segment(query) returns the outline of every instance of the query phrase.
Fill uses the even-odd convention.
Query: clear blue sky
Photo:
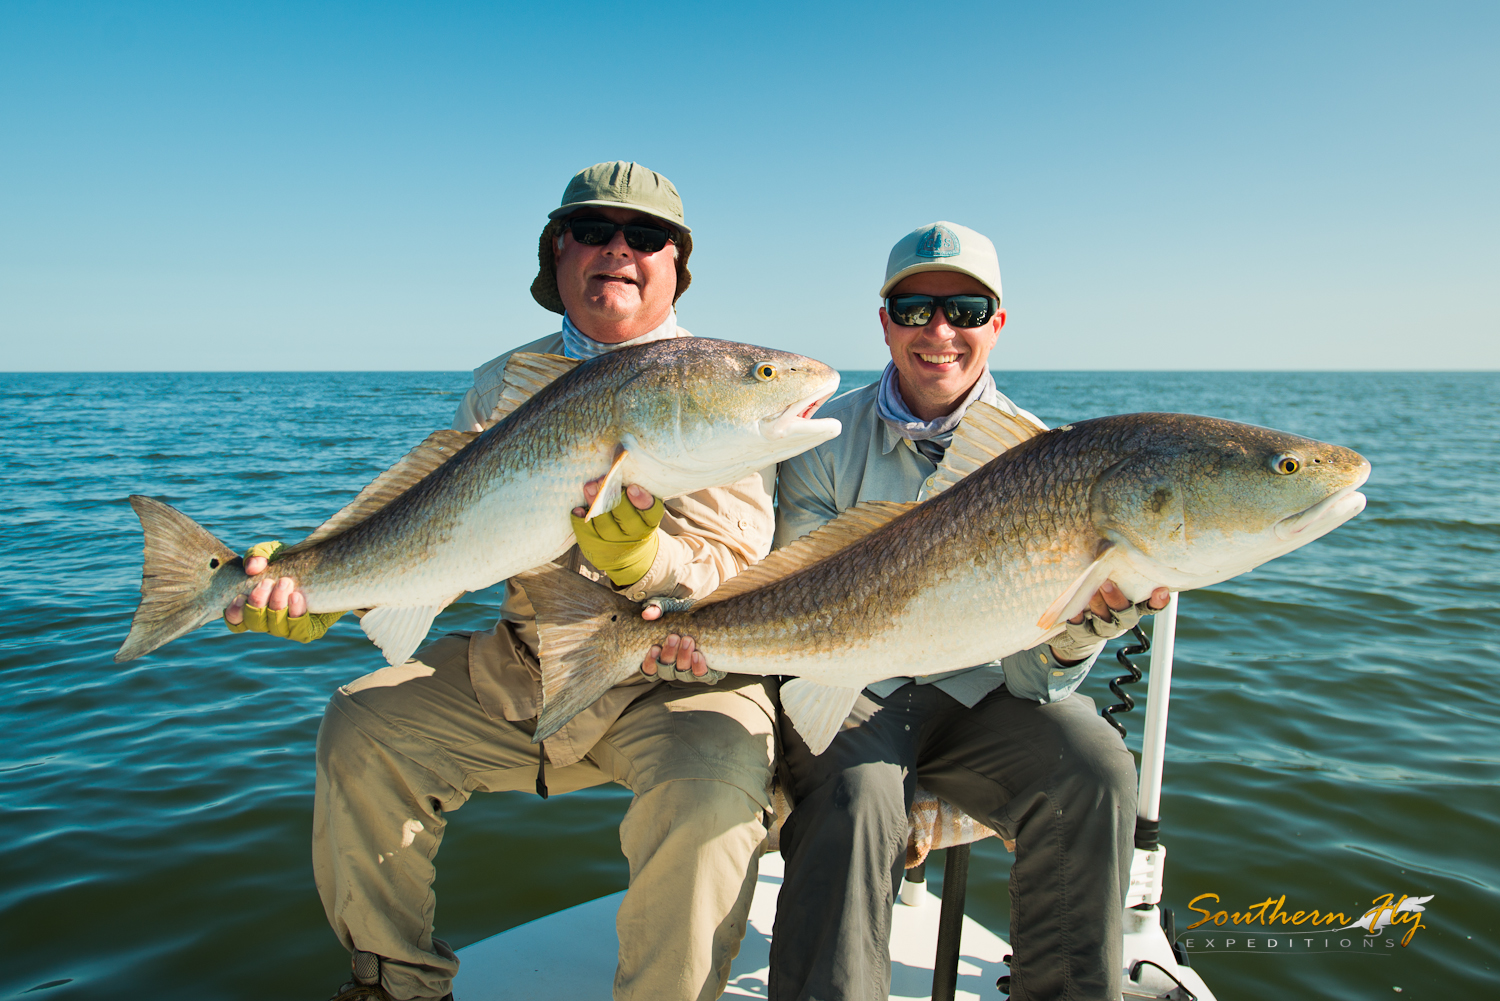
[[[0,333],[6,370],[466,369],[557,326],[528,296],[539,229],[573,171],[601,159],[637,159],[677,182],[695,235],[694,286],[679,305],[682,322],[696,333],[798,349],[846,368],[883,364],[875,296],[890,243],[915,226],[944,217],[986,232],[998,244],[1011,320],[991,363],[998,369],[1143,368],[1243,369],[1500,368],[1500,6],[1493,3],[861,4],[38,3],[9,0],[0,5]]]

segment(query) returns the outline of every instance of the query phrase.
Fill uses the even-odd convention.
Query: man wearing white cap
[[[780,836],[786,868],[771,950],[771,1001],[863,999],[888,996],[890,911],[904,866],[909,811],[917,782],[1016,842],[1011,881],[1012,997],[1118,999],[1121,991],[1121,916],[1128,880],[1135,806],[1135,764],[1125,745],[1084,696],[1074,694],[1107,639],[1123,633],[1151,609],[1165,607],[1165,589],[1136,607],[1107,582],[1084,612],[1050,643],[989,664],[927,677],[897,677],[867,687],[828,750],[815,757],[791,725],[780,728],[795,806]],[[989,239],[961,225],[941,221],[913,230],[890,253],[879,314],[892,359],[879,382],[826,405],[823,414],[843,421],[841,436],[780,465],[776,544],[787,545],[863,501],[913,502],[975,400],[1030,417],[997,390],[986,363],[1005,321],[997,256]]]

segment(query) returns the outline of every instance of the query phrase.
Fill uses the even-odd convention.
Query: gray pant
[[[380,684],[333,696],[318,734],[313,843],[314,874],[328,919],[345,947],[381,955],[381,984],[396,999],[437,998],[447,993],[459,963],[446,943],[433,936],[435,857],[449,818],[476,791],[533,790],[539,751],[529,740],[535,723],[489,718],[477,701],[469,675],[468,638],[450,635],[433,643],[400,669],[389,669]],[[620,828],[621,846],[629,862],[630,886],[616,918],[620,947],[614,997],[623,1001],[710,1001],[722,992],[745,930],[766,831],[762,823],[772,771],[774,697],[764,679],[732,676],[718,686],[648,684],[580,762],[546,769],[550,792],[561,793],[614,781],[636,793]]]
[[[888,948],[892,905],[903,873],[910,807],[917,782],[1017,843],[1010,885],[1012,997],[1026,1001],[1063,998],[1118,1001],[1121,995],[1122,913],[1132,851],[1136,776],[1133,757],[1087,698],[1076,694],[1050,705],[1014,698],[1001,687],[970,709],[931,685],[908,684],[885,699],[864,691],[845,726],[825,753],[814,757],[789,723],[782,726],[784,759],[793,779],[795,806],[780,836],[786,867],[771,948],[770,1001],[871,1001],[888,997],[891,975]]]

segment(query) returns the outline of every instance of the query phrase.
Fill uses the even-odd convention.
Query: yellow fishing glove
[[[306,613],[299,617],[290,617],[286,609],[274,610],[247,604],[243,607],[243,621],[238,625],[225,620],[227,628],[233,633],[252,631],[305,643],[321,638],[345,612],[323,613]],[[278,541],[259,543],[245,552],[245,559],[264,557],[273,562],[276,555],[284,546]]]
[[[659,548],[657,529],[664,515],[664,502],[658,497],[647,510],[638,510],[630,500],[626,491],[622,491],[620,498],[612,509],[588,521],[576,515],[572,516],[573,529],[581,552],[592,565],[606,573],[617,587],[625,587],[638,581],[650,570]]]

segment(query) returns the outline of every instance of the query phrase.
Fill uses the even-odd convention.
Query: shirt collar
[[[662,324],[654,329],[627,341],[615,343],[603,343],[590,338],[575,327],[568,315],[564,313],[562,330],[565,356],[574,360],[585,361],[624,348],[661,340],[682,336],[678,329],[674,308]]]
[[[989,396],[997,396],[998,392],[991,373],[986,369],[959,406],[951,413],[930,421],[924,421],[912,413],[900,393],[897,371],[893,362],[887,364],[880,381],[877,402],[877,411],[885,428],[883,453],[888,453],[899,440],[922,441],[936,439],[946,446],[951,439],[952,432],[974,401]]]

